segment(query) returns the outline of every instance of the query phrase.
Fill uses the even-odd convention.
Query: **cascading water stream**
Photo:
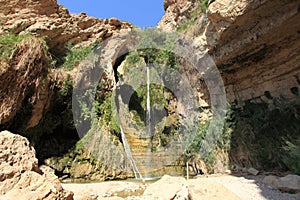
[[[148,65],[146,66],[147,76],[147,91],[146,108],[146,119],[147,135],[149,137],[151,137],[151,115],[150,98],[150,66]]]
[[[125,135],[121,126],[120,125],[121,135],[121,136],[125,152],[127,156],[130,161],[131,165],[133,169],[134,174],[136,179],[143,179],[142,175],[140,173],[132,156],[130,148],[125,136]]]

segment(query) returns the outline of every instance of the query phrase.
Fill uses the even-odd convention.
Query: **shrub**
[[[295,154],[295,151],[285,151],[282,146],[286,145],[285,139],[289,137],[289,141],[293,141],[299,136],[300,126],[299,122],[300,110],[300,102],[296,101],[292,102],[281,98],[275,98],[272,109],[270,109],[266,103],[262,103],[256,104],[248,102],[242,109],[233,108],[231,119],[232,122],[231,127],[233,131],[231,139],[230,151],[231,153],[232,162],[237,163],[241,166],[249,167],[250,166],[267,170],[279,170],[284,168],[283,158],[287,157],[285,162],[289,162],[288,158]],[[293,146],[290,144],[285,149],[293,150]],[[243,154],[243,159],[241,159],[236,155],[241,154],[241,150]]]
[[[126,56],[126,60],[127,64],[137,64],[140,60],[140,56],[138,52],[134,51],[132,52],[131,52]]]
[[[208,0],[201,0],[203,1],[199,2],[198,7],[192,12],[190,14],[186,20],[182,21],[179,22],[179,26],[177,27],[177,31],[182,32],[186,30],[192,26],[192,24],[193,26],[201,14],[202,13],[206,13],[206,12],[208,5]]]
[[[0,54],[2,59],[9,59],[13,53],[17,48],[17,46],[16,44],[20,43],[25,39],[31,38],[34,36],[30,35],[17,35],[9,33],[0,36]]]
[[[64,69],[68,70],[72,70],[72,69],[80,64],[80,62],[87,58],[87,56],[91,54],[93,49],[94,45],[90,45],[85,47],[74,49],[69,46],[67,47],[68,49],[67,55],[65,57],[65,61],[62,66]]]
[[[205,13],[208,7],[208,0],[202,0],[200,4],[199,3],[199,7],[203,13]]]
[[[300,174],[300,138],[293,143],[289,141],[286,141],[286,146],[283,147],[287,154],[284,156],[283,157],[283,161],[284,163],[293,173]]]

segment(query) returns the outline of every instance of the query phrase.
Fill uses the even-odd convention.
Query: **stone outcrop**
[[[208,15],[209,22],[206,33],[210,53],[214,58],[216,64],[222,72],[222,76],[225,84],[228,98],[231,103],[236,102],[249,100],[253,102],[271,102],[273,98],[282,96],[289,98],[294,98],[298,96],[300,68],[299,59],[300,59],[299,48],[300,37],[299,35],[300,25],[299,2],[295,0],[289,1],[271,0],[261,1],[226,1],[216,0],[210,4],[207,15]]]
[[[22,199],[26,200],[49,199],[73,200],[73,193],[70,192],[63,189],[58,179],[54,174],[54,171],[45,166],[38,168],[38,162],[35,156],[35,151],[27,139],[21,136],[13,134],[7,131],[1,131],[0,136],[0,199]]]
[[[0,33],[6,31],[10,31],[16,34],[22,34],[29,33],[40,37],[44,37],[49,47],[51,52],[56,54],[63,53],[67,43],[74,45],[86,41],[89,43],[97,41],[95,40],[101,41],[124,29],[126,30],[131,28],[130,24],[126,22],[122,22],[115,18],[107,19],[99,19],[87,16],[85,13],[77,14],[70,14],[68,10],[62,6],[57,4],[56,0],[45,1],[47,0],[39,1],[30,0],[22,1],[17,0],[8,2],[3,0],[1,0],[0,4],[3,5],[0,10],[0,18],[1,24]]]
[[[243,105],[243,102],[249,100],[256,103],[261,102],[266,102],[270,103],[274,98],[282,96],[292,99],[298,96],[299,92],[299,44],[299,30],[300,26],[299,17],[299,4],[297,0],[285,1],[276,0],[254,1],[244,1],[217,0],[209,1],[207,12],[207,24],[203,17],[203,12],[198,12],[192,26],[185,31],[184,34],[192,37],[196,44],[208,51],[213,58],[221,73],[226,88],[227,96],[229,102]],[[186,23],[185,18],[190,15],[186,12],[194,11],[197,4],[193,1],[187,0],[165,0],[165,7],[166,13],[157,26],[166,30],[175,30],[182,22]]]
[[[122,48],[123,43],[118,40],[118,38],[123,40],[131,29],[132,25],[126,22],[122,22],[115,18],[107,19],[99,19],[87,16],[85,13],[77,14],[70,14],[68,10],[62,6],[57,4],[57,0],[43,1],[36,1],[32,0],[7,2],[0,0],[0,36],[10,33],[16,35],[31,35],[25,37],[24,41],[14,44],[17,47],[7,59],[1,57],[0,80],[0,130],[8,129],[12,131],[27,136],[39,152],[38,157],[43,161],[51,156],[65,153],[78,140],[78,136],[71,118],[71,102],[73,77],[77,69],[72,72],[65,73],[65,69],[52,69],[56,67],[51,62],[56,61],[60,64],[64,62],[64,58],[68,44],[79,48],[97,42],[102,42],[111,37],[115,37],[107,43],[106,59],[103,65],[108,65],[107,75],[106,80],[115,80],[113,66]],[[101,180],[106,179],[106,175],[110,177],[116,178],[116,175],[109,176],[115,172],[107,172],[104,166],[93,166],[94,171],[90,173],[83,168],[80,170],[79,162],[76,177],[81,178],[97,172],[97,180]],[[61,117],[67,119],[65,123],[56,116],[63,113],[70,117]],[[61,89],[66,89],[65,94],[60,94]],[[57,132],[59,126],[59,136],[54,136]],[[55,168],[61,168],[58,163]],[[1,45],[1,50],[6,47]],[[49,149],[48,145],[54,147]],[[68,136],[64,135],[67,131]],[[71,75],[68,80],[69,73]],[[71,173],[67,170],[67,174]]]
[[[267,103],[271,109],[274,102],[283,97],[289,101],[294,100],[299,98],[300,77],[300,57],[299,50],[300,36],[299,32],[300,28],[300,24],[299,1],[295,0],[287,1],[273,0],[256,1],[220,0],[208,1],[208,6],[205,14],[198,6],[204,1],[175,0],[164,0],[166,13],[158,25],[158,27],[167,30],[178,30],[185,36],[190,37],[194,45],[199,47],[195,54],[201,52],[207,52],[213,59],[222,77],[225,86],[227,101],[234,106],[242,107],[247,103]],[[196,73],[190,73],[189,81],[192,82],[190,77],[197,77]],[[202,99],[209,101],[205,96],[209,96],[209,94],[204,92]]]
[[[197,4],[195,0],[165,0],[164,3],[164,7],[165,13],[161,20],[158,24],[157,27],[162,29],[166,31],[175,31],[178,26],[180,22],[186,20],[188,15],[194,10],[195,10],[195,5]]]
[[[271,175],[264,177],[264,178],[262,182],[265,184],[272,186],[282,191],[287,192],[296,192],[300,193],[300,176],[296,175],[288,175],[284,177],[279,177]]]
[[[9,32],[16,34],[30,34],[39,37],[43,37],[46,42],[50,52],[60,61],[61,55],[65,53],[67,44],[76,45],[87,45],[96,41],[101,41],[113,35],[123,31],[127,31],[131,29],[131,25],[126,22],[122,22],[115,18],[107,19],[98,19],[93,17],[89,17],[84,13],[76,15],[70,14],[68,10],[62,6],[57,4],[56,0],[46,1],[33,1],[35,0],[17,1],[19,0],[9,2],[1,0],[0,17],[0,35]],[[1,59],[0,81],[1,85],[0,90],[0,124],[3,124],[12,119],[20,108],[27,94],[29,100],[33,106],[31,119],[28,119],[27,129],[36,126],[42,117],[44,110],[49,106],[51,95],[51,89],[54,85],[50,85],[47,69],[49,63],[47,57],[48,52],[43,45],[42,41],[32,39],[20,44],[17,49],[7,62]],[[34,93],[28,94],[29,91]]]
[[[182,21],[187,21],[192,18],[198,23],[193,23],[193,30],[185,29],[186,36],[191,36],[198,53],[208,52],[213,58],[221,73],[226,88],[228,101],[233,104],[241,104],[245,101],[260,102],[272,102],[273,99],[282,95],[289,98],[293,98],[299,96],[300,73],[299,56],[299,30],[300,26],[298,2],[296,0],[286,1],[274,0],[254,1],[220,0],[210,1],[207,13],[208,22],[197,6],[199,2],[194,0],[165,0],[164,6],[166,13],[158,27],[167,30],[176,30]],[[70,14],[66,8],[57,4],[56,0],[42,1],[27,0],[23,1],[7,1],[0,0],[1,5],[5,5],[0,8],[0,34],[11,32],[15,34],[31,34],[38,37],[44,37],[50,52],[61,63],[67,44],[82,46],[98,41],[103,45],[102,58],[97,58],[101,66],[106,66],[106,70],[101,80],[109,85],[107,93],[111,91],[116,85],[117,79],[117,67],[124,59],[128,50],[125,46],[130,42],[128,32],[132,27],[129,23],[120,21],[114,18],[105,20],[88,17],[85,13],[77,14]],[[46,48],[39,39],[29,39],[19,44],[9,62],[4,63],[0,71],[0,124],[8,123],[14,118],[24,102],[31,107],[29,112],[29,119],[21,119],[28,121],[25,129],[37,126],[49,106],[54,87],[48,79],[48,64]],[[209,97],[207,90],[203,83],[202,74],[192,70],[188,71],[188,64],[181,62],[185,67],[181,72],[186,75],[191,86],[196,89],[201,100],[208,101]],[[85,178],[99,169],[89,170],[93,167],[89,164],[78,165],[78,178]],[[78,71],[82,76],[89,75],[94,78],[99,72],[91,70],[94,66],[87,68],[75,69],[72,73]],[[116,143],[118,155],[122,155],[122,147],[120,141],[113,139]],[[107,134],[104,139],[108,141],[106,145],[111,146],[112,142],[109,137],[109,131],[105,130]],[[90,80],[83,78],[79,84],[88,85]],[[97,130],[99,134],[109,127],[105,125]],[[69,166],[61,170],[69,174],[68,170],[73,167]],[[210,103],[204,102],[201,106],[208,107]],[[185,110],[183,106],[178,106],[180,110]],[[96,77],[95,81],[99,82],[100,77]],[[96,141],[91,147],[98,146]],[[201,24],[196,30],[200,18]],[[107,153],[112,150],[105,147]],[[52,105],[52,109],[56,109],[56,105]],[[61,70],[62,75],[65,70]]]
[[[43,110],[46,106],[52,93],[48,90],[49,84],[47,77],[49,62],[47,56],[47,52],[41,40],[33,38],[27,38],[17,45],[16,49],[8,61],[6,61],[0,58],[1,67],[0,74],[0,124],[4,124],[13,118],[21,107],[24,100],[28,101],[28,104],[33,106],[33,111],[32,116],[28,125],[30,127],[37,125],[42,116]],[[40,110],[40,112],[36,112],[36,108]]]

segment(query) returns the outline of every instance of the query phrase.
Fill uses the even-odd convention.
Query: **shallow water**
[[[122,180],[115,180],[101,181],[97,181],[82,179],[74,179],[68,178],[60,181],[63,182],[61,183],[72,184],[76,183],[81,184],[95,183],[110,182],[114,182],[118,181],[123,182],[130,182],[144,184],[153,183],[160,179],[162,177],[150,177],[146,178],[142,178],[144,179],[136,178],[130,178]]]

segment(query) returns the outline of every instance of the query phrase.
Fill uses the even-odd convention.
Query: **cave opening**
[[[123,49],[122,49],[118,55],[117,60],[116,58],[114,65],[113,63],[113,67],[115,82],[118,83],[119,79],[119,74],[118,69],[121,64],[125,61],[126,57],[129,53],[127,48]]]

